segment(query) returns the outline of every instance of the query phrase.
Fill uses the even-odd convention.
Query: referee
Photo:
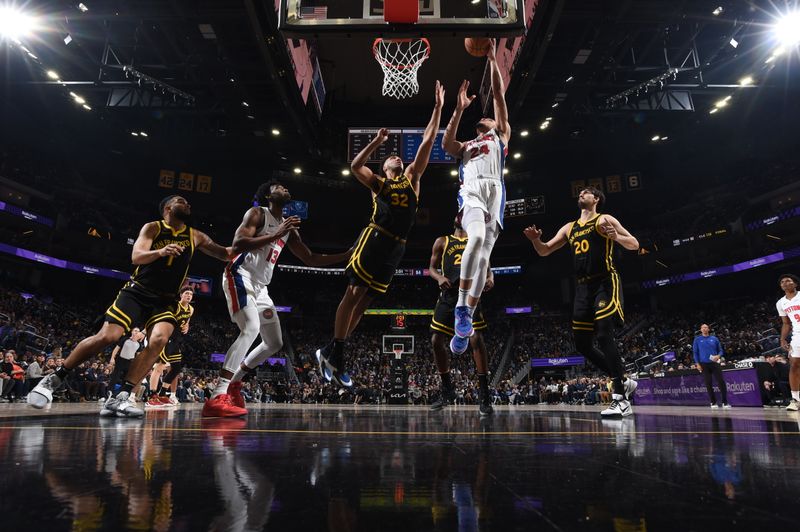
[[[698,370],[703,373],[707,390],[710,400],[711,408],[716,410],[720,406],[716,399],[712,385],[712,375],[716,380],[721,392],[722,408],[727,409],[731,408],[727,400],[727,391],[721,368],[719,361],[722,357],[724,353],[722,346],[718,338],[714,335],[710,335],[710,327],[706,324],[702,324],[700,328],[701,334],[694,339],[693,346],[693,357]]]

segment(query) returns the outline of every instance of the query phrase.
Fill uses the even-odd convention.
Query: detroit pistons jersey
[[[183,247],[183,251],[180,255],[161,257],[150,263],[137,266],[131,277],[131,281],[136,285],[155,294],[176,296],[183,285],[193,256],[194,248],[192,229],[186,226],[178,232],[164,221],[157,221],[159,232],[153,239],[150,249],[152,251],[159,250],[170,244],[176,244]]]
[[[464,143],[460,169],[460,180],[463,185],[478,179],[489,179],[502,180],[505,160],[508,151],[496,130],[492,129],[486,133],[480,135],[474,139]]]
[[[226,269],[226,272],[248,278],[255,284],[265,286],[270,283],[279,256],[289,238],[289,233],[260,248],[242,253],[234,258]],[[276,230],[283,220],[276,219],[266,207],[258,207],[262,210],[264,217],[264,224],[255,236],[262,236]]]
[[[792,335],[791,340],[792,344],[796,345],[800,344],[800,291],[791,299],[789,299],[785,296],[778,300],[776,305],[779,316],[784,317],[788,317],[792,324]]]

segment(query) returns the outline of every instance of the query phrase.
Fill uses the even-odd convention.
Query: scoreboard
[[[545,200],[544,196],[535,196],[531,197],[511,200],[507,200],[505,206],[504,217],[514,217],[545,213]]]
[[[389,135],[387,141],[374,152],[368,161],[372,163],[380,162],[390,154],[398,154],[406,164],[412,162],[423,139],[425,129],[388,129]],[[352,161],[372,140],[380,128],[349,128],[348,133],[348,162]],[[444,130],[439,130],[431,152],[430,163],[455,163],[456,160],[444,151],[441,144]]]

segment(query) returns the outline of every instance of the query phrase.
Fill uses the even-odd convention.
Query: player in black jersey
[[[430,327],[432,332],[431,342],[433,347],[435,361],[441,380],[440,398],[431,405],[431,410],[437,411],[454,402],[456,393],[450,376],[450,355],[447,345],[448,339],[455,335],[452,318],[459,295],[458,288],[462,258],[467,242],[467,234],[461,225],[461,214],[455,218],[453,234],[437,238],[433,246],[429,266],[430,277],[437,282],[440,292]],[[487,416],[493,413],[488,385],[488,363],[487,350],[481,333],[487,326],[479,304],[474,313],[473,327],[475,332],[469,339],[479,380],[479,411],[482,416]],[[489,266],[483,292],[490,290],[494,285],[493,274]]]
[[[177,400],[173,398],[177,387],[177,378],[183,368],[183,336],[188,335],[190,321],[194,313],[194,308],[191,304],[194,292],[192,288],[186,287],[181,290],[180,299],[176,304],[173,312],[175,319],[176,327],[166,345],[162,350],[150,376],[150,397],[146,405],[152,408],[158,408],[176,406]],[[168,364],[169,370],[162,380],[161,377]],[[159,380],[161,380],[161,385],[158,389]],[[172,398],[169,396],[172,391]]]
[[[345,387],[352,387],[352,381],[343,368],[343,350],[345,341],[356,327],[367,307],[375,295],[380,295],[386,292],[396,269],[405,252],[406,239],[414,223],[418,203],[421,177],[427,166],[438,130],[444,98],[444,89],[437,80],[435,88],[435,106],[414,161],[404,170],[402,159],[396,155],[387,156],[381,164],[384,177],[374,174],[366,165],[371,156],[388,138],[388,129],[380,129],[374,139],[356,156],[351,165],[352,171],[359,181],[371,191],[373,202],[373,211],[369,225],[362,231],[346,269],[350,282],[337,310],[332,342],[316,351],[320,372],[327,379]]]
[[[545,243],[541,241],[542,231],[535,226],[523,230],[540,256],[546,256],[567,244],[572,248],[576,281],[572,326],[576,347],[580,353],[613,378],[612,404],[600,413],[604,416],[627,416],[633,413],[629,401],[636,387],[634,379],[625,379],[623,361],[618,351],[614,336],[614,328],[624,321],[623,301],[620,277],[614,259],[616,243],[628,250],[637,250],[640,244],[614,217],[607,214],[598,214],[597,209],[603,206],[606,196],[595,187],[588,187],[580,192],[578,199],[581,216],[577,221],[565,224],[552,239]],[[599,349],[593,346],[593,338],[597,339]]]
[[[120,417],[140,417],[145,413],[131,404],[129,400],[130,393],[134,386],[141,381],[152,366],[174,330],[176,323],[173,310],[178,293],[185,281],[195,248],[224,262],[230,259],[231,249],[220,246],[204,233],[185,225],[191,213],[190,205],[183,197],[175,195],[165,198],[158,207],[163,219],[145,224],[133,246],[132,261],[136,269],[105,314],[105,322],[98,333],[81,341],[64,361],[62,368],[45,378],[29,394],[28,403],[37,408],[42,408],[52,401],[52,392],[60,386],[70,371],[116,342],[133,327],[144,325],[147,331],[148,345],[133,361],[120,392],[106,401],[100,415],[116,415]]]

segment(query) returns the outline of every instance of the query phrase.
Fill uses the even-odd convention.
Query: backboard
[[[524,0],[479,0],[475,2],[468,0],[418,0],[420,5],[419,21],[415,24],[390,24],[384,21],[384,0],[280,0],[279,29],[285,36],[310,38],[317,35],[343,35],[358,34],[389,35],[399,37],[430,36],[434,34],[456,36],[508,36],[519,35],[524,32]]]

